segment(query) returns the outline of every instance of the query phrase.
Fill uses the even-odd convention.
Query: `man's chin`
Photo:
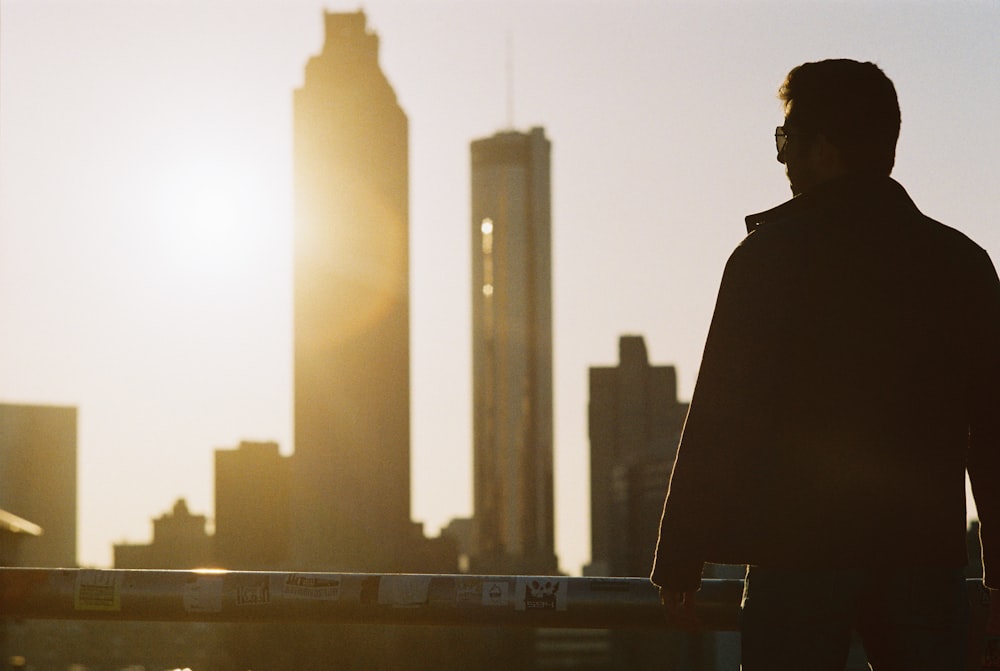
[[[804,191],[803,185],[801,180],[793,179],[792,176],[787,174],[786,171],[786,176],[788,179],[790,189],[794,198],[798,196]]]

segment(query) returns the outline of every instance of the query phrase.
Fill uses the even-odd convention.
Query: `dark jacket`
[[[697,381],[669,484],[651,580],[676,592],[698,587],[703,562],[784,566],[873,567],[892,563],[919,566],[962,567],[966,562],[966,467],[971,477],[981,524],[987,585],[1000,588],[1000,328],[1000,281],[986,252],[962,234],[921,214],[900,185],[889,178],[847,177],[826,184],[765,213],[746,218],[749,234],[733,253],[726,266]]]

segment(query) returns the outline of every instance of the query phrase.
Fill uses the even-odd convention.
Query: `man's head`
[[[893,84],[875,64],[842,59],[803,64],[791,70],[779,90],[779,98],[784,102],[785,120],[783,127],[784,139],[779,138],[778,160],[785,164],[793,192],[797,195],[835,177],[846,174],[890,175],[893,166],[900,125],[899,105]]]

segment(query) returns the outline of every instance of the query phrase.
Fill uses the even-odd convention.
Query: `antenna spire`
[[[513,82],[513,43],[512,32],[508,28],[506,36],[506,125],[508,129],[514,129],[514,105]]]

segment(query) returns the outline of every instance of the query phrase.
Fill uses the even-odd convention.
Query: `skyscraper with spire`
[[[474,495],[474,572],[527,573],[552,574],[558,569],[554,549],[551,234],[550,179],[550,143],[541,127],[526,132],[506,131],[471,143],[473,362]]]
[[[410,517],[410,419],[408,205],[408,120],[378,62],[378,37],[367,28],[365,13],[326,13],[323,51],[307,63],[304,85],[294,92],[294,441],[292,503],[292,561],[296,567],[362,571],[395,571],[403,539],[413,532]]]

